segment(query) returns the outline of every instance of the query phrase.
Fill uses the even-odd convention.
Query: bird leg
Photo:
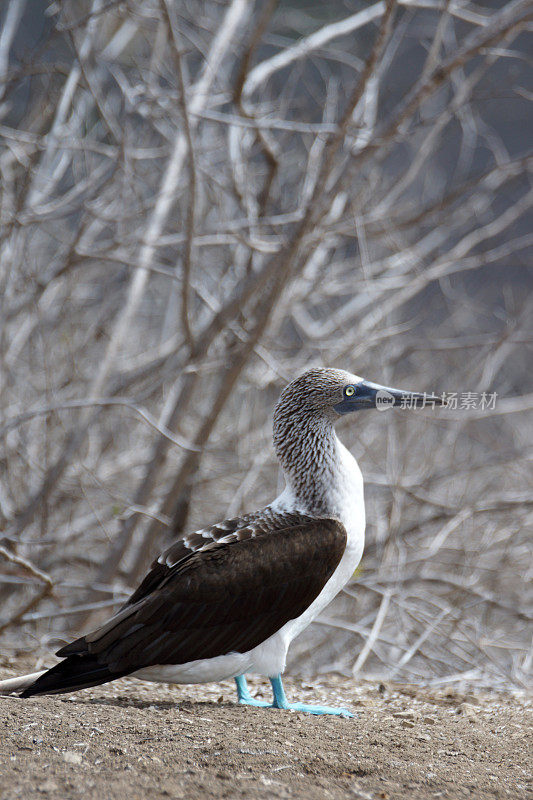
[[[353,717],[354,715],[346,709],[342,708],[336,708],[325,706],[317,706],[300,703],[289,703],[286,697],[284,689],[280,675],[269,679],[273,690],[273,702],[269,703],[252,697],[249,691],[245,676],[241,675],[235,677],[239,703],[245,705],[274,708],[289,710],[295,710],[317,715],[324,715],[328,714],[346,717]]]
[[[289,703],[286,697],[280,675],[269,679],[271,683],[274,698],[272,707],[281,709],[294,710],[317,715],[334,715],[346,717],[353,717],[354,715],[348,710],[344,708],[336,708],[325,706],[319,706],[309,705],[302,703]]]
[[[246,679],[244,675],[235,676],[235,681],[237,689],[238,699],[239,704],[261,707],[271,707],[270,703],[253,698],[250,694]]]

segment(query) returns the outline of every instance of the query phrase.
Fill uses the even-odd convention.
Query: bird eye
[[[355,393],[355,388],[352,386],[347,386],[344,391],[345,395],[345,396],[350,397],[354,395]]]

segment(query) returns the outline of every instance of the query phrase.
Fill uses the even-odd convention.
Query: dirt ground
[[[83,798],[99,800],[238,798],[253,800],[261,798],[412,800],[419,798],[532,798],[533,794],[527,771],[531,764],[531,705],[524,696],[476,691],[461,693],[449,688],[434,690],[399,684],[357,683],[333,676],[313,683],[286,679],[287,696],[300,700],[347,706],[355,713],[355,718],[315,717],[306,714],[237,706],[233,682],[185,687],[160,685],[125,680],[68,695],[26,700],[0,696],[0,797],[4,800],[44,798]],[[252,693],[270,698],[267,682],[251,681]],[[17,671],[3,669],[0,677],[10,677]]]

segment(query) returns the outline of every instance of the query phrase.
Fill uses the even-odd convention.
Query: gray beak
[[[440,406],[444,404],[441,398],[432,394],[413,392],[387,387],[367,381],[362,381],[352,386],[355,390],[354,394],[346,397],[333,408],[341,415],[365,408],[372,408],[383,410],[393,407],[404,408],[408,409]]]

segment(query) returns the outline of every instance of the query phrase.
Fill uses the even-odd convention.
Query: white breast
[[[364,544],[365,514],[363,477],[357,461],[344,445],[337,438],[337,446],[340,463],[337,481],[332,484],[331,495],[327,502],[331,504],[332,512],[337,516],[346,528],[348,536],[347,548],[356,548],[361,559]]]
[[[289,622],[279,631],[249,653],[252,663],[250,671],[269,676],[273,676],[284,671],[287,651],[291,641],[311,623],[349,581],[361,559],[364,546],[365,516],[363,484],[362,474],[355,459],[337,438],[338,451],[340,466],[336,480],[331,486],[331,492],[328,502],[330,513],[342,522],[347,532],[347,543],[345,552],[335,571],[318,596],[301,616]],[[278,510],[292,510],[306,513],[306,509],[298,504],[291,489],[288,486],[272,505]]]

